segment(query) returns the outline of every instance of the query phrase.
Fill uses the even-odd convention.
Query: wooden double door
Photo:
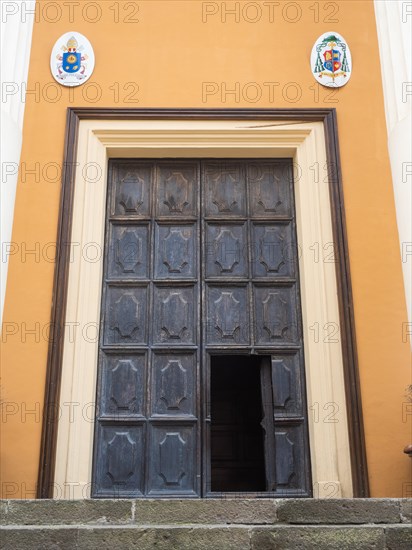
[[[263,496],[310,496],[310,472],[301,321],[292,166],[290,159],[152,159],[144,160],[110,160],[109,171],[95,433],[92,494],[96,497],[190,497],[244,494]]]

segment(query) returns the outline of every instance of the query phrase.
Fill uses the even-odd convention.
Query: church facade
[[[2,184],[5,209],[2,245],[3,295],[1,356],[2,498],[81,498],[411,497],[410,459],[402,450],[411,443],[410,346],[412,328],[407,299],[411,258],[409,197],[412,172],[408,148],[411,93],[410,72],[401,64],[394,69],[391,56],[407,51],[410,2],[320,2],[243,2],[163,1],[58,3],[44,1],[3,3],[6,49],[20,49],[12,42],[23,28],[27,42],[19,64],[5,66],[12,76],[3,86],[6,147]],[[398,30],[396,37],[385,30],[385,20]]]

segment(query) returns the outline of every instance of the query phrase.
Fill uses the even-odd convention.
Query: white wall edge
[[[2,322],[6,292],[9,255],[13,253],[12,234],[15,201],[22,144],[23,124],[25,105],[25,92],[27,85],[34,18],[36,4],[35,0],[15,0],[11,2],[2,2],[0,23],[1,33],[1,87],[2,91],[1,108],[1,146],[0,155],[1,163],[0,214],[1,224],[0,228],[1,240],[0,305],[0,326]]]
[[[390,158],[400,247],[400,253],[402,265],[406,299],[408,318],[405,322],[412,323],[412,129],[412,79],[411,75],[412,53],[412,2],[396,0],[374,0],[385,105],[385,110],[388,133],[388,149]],[[409,330],[403,330],[403,336]]]

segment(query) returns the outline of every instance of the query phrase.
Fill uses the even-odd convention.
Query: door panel
[[[188,225],[162,225],[156,224],[155,231],[155,249],[159,253],[156,255],[155,274],[156,279],[180,279],[185,278],[192,279],[196,277],[197,255],[196,241],[197,237],[196,232],[196,226],[192,224]]]
[[[264,448],[266,489],[262,488],[260,473],[256,475],[256,483],[263,494],[278,496],[309,495],[310,474],[307,431],[303,353],[293,192],[292,165],[291,160],[117,160],[109,162],[109,176],[103,288],[92,493],[94,497],[127,496],[209,496],[217,493],[211,492],[211,444],[214,448],[222,485],[238,492],[253,490],[254,480],[245,480],[236,488],[242,468],[242,452],[259,440]],[[229,381],[211,405],[210,356],[242,354],[243,358],[262,356],[262,360],[251,361],[251,366],[259,371],[256,380],[260,380],[262,434],[252,432],[241,414],[226,420],[215,432],[211,443],[210,426],[214,414],[225,405],[225,395],[233,408],[240,399],[247,399],[247,384],[239,379],[237,391]]]
[[[196,418],[196,356],[193,354],[160,354],[158,353],[153,356],[152,379],[152,405],[151,410],[152,416],[177,415],[190,415]]]
[[[296,314],[296,304],[295,287],[276,287],[272,284],[270,287],[254,285],[253,288],[255,311],[254,336],[256,344],[274,346],[272,345],[280,346],[292,344],[299,345],[299,331],[298,320]]]
[[[251,227],[252,233],[251,239],[253,244],[252,257],[253,278],[263,277],[261,278],[269,277],[273,278],[290,277],[295,277],[295,267],[292,231],[292,224],[282,225],[266,224],[253,223]]]
[[[102,310],[102,329],[97,395],[98,410],[94,450],[93,495],[98,497],[155,495],[162,496],[195,496],[200,494],[199,473],[200,469],[199,382],[199,324],[197,320],[200,316],[199,257],[200,242],[198,214],[199,180],[199,163],[195,161],[121,161],[110,163]],[[119,461],[119,474],[113,475],[114,461]]]
[[[252,161],[247,163],[246,170],[246,176],[250,192],[250,214],[252,218],[271,218],[294,217],[293,196],[293,180],[292,165],[291,161],[264,161]]]
[[[244,324],[245,314],[248,310],[248,288],[245,286],[216,287],[211,285],[207,287],[207,302],[206,306],[207,330],[205,340],[207,344],[228,345],[247,345],[250,344],[248,323]]]
[[[248,354],[251,360],[260,354],[263,358],[259,363],[262,407],[261,418],[265,459],[266,494],[277,496],[310,496],[310,467],[306,416],[303,350],[298,273],[298,259],[293,192],[292,162],[285,160],[256,160],[226,161],[204,160],[202,164],[202,232],[206,241],[202,274],[202,294],[204,298],[203,321],[203,400],[205,420],[203,435],[203,459],[206,466],[203,475],[203,495],[216,496],[213,487],[226,486],[223,479],[214,480],[213,475],[231,477],[229,463],[235,468],[236,445],[239,430],[228,420],[224,431],[210,427],[219,413],[219,399],[211,395],[211,364],[213,357],[228,354]],[[211,467],[211,456],[221,461],[220,472],[214,473]],[[229,397],[232,388],[229,384],[223,391]],[[242,491],[242,481],[239,477],[237,493]],[[212,432],[214,449],[209,450]]]
[[[110,198],[110,216],[115,215],[120,217],[135,218],[144,218],[150,216],[150,195],[152,188],[153,163],[146,163],[133,162],[119,164],[113,169],[114,174],[112,189],[109,190]]]
[[[147,315],[147,297],[148,291],[147,287],[134,287],[114,286],[108,285],[106,296],[106,311],[104,331],[104,344],[111,345],[131,346],[139,344],[144,344],[147,340],[147,327],[146,323]]]
[[[157,286],[154,288],[153,303],[154,322],[153,325],[153,343],[156,344],[180,345],[185,344],[196,344],[195,318],[196,314],[196,286],[184,287],[169,287]]]
[[[169,423],[165,425],[152,424],[150,428],[149,465],[148,486],[147,495],[152,496],[170,496],[177,493],[181,496],[197,496],[196,486],[197,482],[196,476],[197,472],[196,463],[196,427],[192,425],[187,426],[177,425],[171,427]]]
[[[302,423],[299,425],[293,425],[275,426],[275,433],[276,465],[276,491],[279,495],[288,496],[301,496],[305,494],[304,485],[304,478],[308,456],[304,454],[304,436]]]
[[[144,462],[145,455],[144,451],[146,435],[145,424],[123,425],[119,422],[98,422],[96,436],[98,443],[99,459],[95,464],[95,479],[99,480],[97,496],[105,494],[112,497],[118,497],[123,496],[128,497],[144,495]]]
[[[130,416],[134,416],[143,418],[145,407],[145,396],[140,389],[145,387],[146,371],[146,356],[143,354],[124,355],[108,355],[102,357],[102,362],[100,366],[102,371],[102,384],[99,408],[99,415],[103,418],[110,418],[114,416],[130,418]]]
[[[301,359],[299,353],[287,355],[276,354],[272,355],[271,368],[271,372],[273,383],[272,388],[274,415],[282,417],[287,417],[290,415],[304,416],[303,403],[301,397],[302,392],[300,371]]]
[[[149,233],[147,225],[141,225],[132,227],[122,224],[112,224],[109,239],[110,245],[107,270],[107,277],[110,279],[122,278],[123,279],[145,279],[149,277],[148,270],[149,265],[148,249]]]
[[[239,225],[230,225],[208,224],[206,228],[206,274],[207,277],[225,277],[229,276],[238,277],[243,277],[247,276],[247,229],[245,224]]]
[[[163,161],[161,164],[157,162],[155,173],[156,180],[155,193],[155,205],[156,214],[159,218],[168,217],[183,219],[190,217],[197,217],[198,213],[198,201],[197,199],[199,190],[198,181],[198,162]]]
[[[243,176],[243,167],[238,161],[205,161],[203,165],[204,183],[204,212],[207,217],[227,218],[246,217],[246,189],[245,180]]]

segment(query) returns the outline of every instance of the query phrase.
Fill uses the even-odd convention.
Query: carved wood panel
[[[291,224],[284,225],[252,224],[253,261],[252,264],[254,277],[270,277],[274,278],[289,277],[294,277],[296,270],[295,251],[292,242],[292,229]]]
[[[110,418],[129,417],[143,418],[144,414],[146,397],[141,390],[146,385],[146,356],[143,352],[142,354],[132,354],[116,355],[102,354],[101,359],[102,380],[101,397],[99,405],[99,412],[100,416]]]
[[[168,345],[181,344],[196,344],[195,325],[195,312],[196,296],[195,298],[196,287],[156,287],[154,289],[154,302],[153,306],[154,318],[154,330],[153,337],[154,343],[167,343]]]
[[[147,341],[147,328],[146,324],[147,310],[147,287],[110,286],[108,284],[105,295],[107,307],[107,315],[105,316],[104,335],[104,343],[110,345],[116,345],[131,346],[139,344],[145,344]]]
[[[293,418],[296,416],[304,416],[303,405],[301,397],[302,391],[302,384],[300,368],[302,362],[302,358],[299,351],[295,353],[286,354],[277,353],[272,355],[271,368],[271,374],[272,378],[275,382],[272,387],[274,414],[280,418]]]
[[[309,462],[309,454],[305,452],[304,431],[303,422],[298,425],[276,425],[275,430],[276,466],[276,483],[277,491],[285,496],[299,494],[299,491],[304,494],[304,488],[305,484],[304,480],[306,472],[310,469]]]
[[[236,161],[224,161],[205,161],[203,173],[204,182],[205,212],[206,216],[214,216],[219,218],[238,217],[246,216],[246,184],[243,175],[243,167]]]
[[[144,467],[145,425],[125,425],[120,422],[104,423],[98,422],[95,440],[95,452],[99,459],[95,462],[94,481],[93,491],[95,496],[128,497],[144,495],[144,478],[145,474]]]
[[[111,190],[111,197],[110,214],[130,218],[140,218],[150,216],[150,195],[152,184],[152,179],[153,169],[150,163],[133,163],[112,164],[113,173],[112,178],[113,184]]]
[[[248,272],[247,259],[247,229],[245,224],[239,225],[219,225],[210,223],[206,225],[206,259],[206,277],[246,277]]]
[[[197,258],[196,235],[196,226],[192,224],[187,226],[183,225],[162,225],[156,224],[155,233],[155,250],[159,251],[156,256],[155,273],[155,277],[159,279],[170,279],[195,278],[197,274],[196,272]]]
[[[209,344],[220,344],[224,345],[249,344],[249,328],[244,322],[245,313],[248,308],[248,300],[247,287],[236,287],[232,286],[219,287],[209,286],[207,290],[207,297],[206,312],[207,310],[206,341]]]
[[[250,196],[250,212],[252,217],[271,218],[286,216],[291,217],[294,215],[293,208],[293,179],[292,164],[289,162],[280,162],[272,161],[268,162],[256,160],[255,162],[249,161],[246,168],[248,185],[251,191]]]
[[[278,345],[299,344],[299,326],[296,314],[296,299],[294,287],[276,287],[273,285],[269,287],[254,286],[255,321],[254,325],[255,339],[256,343],[261,344]]]
[[[148,484],[148,496],[167,496],[171,494],[176,494],[190,496],[196,496],[196,473],[197,473],[195,456],[196,442],[196,431],[195,426],[174,425],[173,427],[169,425],[152,425],[151,429],[149,453],[152,458],[149,463]]]
[[[147,225],[135,225],[131,227],[127,225],[113,224],[111,228],[108,263],[108,278],[134,279],[139,278],[144,279],[149,277],[148,268],[149,268],[148,255],[149,233]]]
[[[152,405],[151,407],[153,416],[176,415],[189,415],[196,416],[196,354],[163,354],[157,353],[154,357],[152,373],[152,389],[151,393]]]
[[[155,206],[158,217],[171,217],[180,219],[197,216],[198,211],[197,200],[198,189],[197,180],[198,176],[197,163],[191,163],[175,161],[165,162],[156,166],[156,193]]]

